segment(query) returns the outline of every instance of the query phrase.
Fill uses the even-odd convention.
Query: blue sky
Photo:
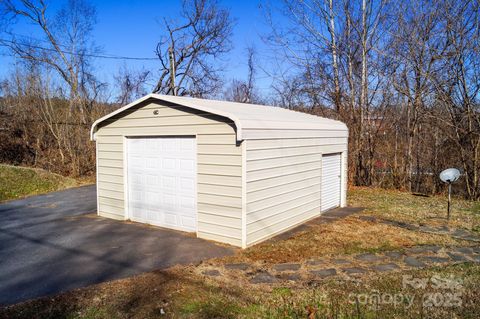
[[[175,18],[180,12],[181,1],[158,1],[149,0],[145,1],[113,0],[91,0],[97,11],[97,22],[94,33],[94,42],[102,48],[102,53],[120,56],[143,57],[155,57],[154,51],[156,44],[161,36],[161,29],[160,22],[162,17]],[[259,63],[261,58],[268,49],[261,39],[260,34],[267,32],[259,0],[247,1],[239,1],[225,0],[220,2],[221,5],[230,9],[232,17],[236,19],[233,35],[233,49],[224,60],[226,79],[237,78],[242,79],[246,77],[246,47],[250,45],[254,46],[258,52]],[[96,73],[100,79],[111,83],[113,76],[121,66],[125,65],[130,69],[139,69],[143,68],[155,72],[159,67],[159,63],[155,61],[114,60],[102,59],[95,62]],[[4,77],[12,68],[13,58],[0,55],[0,77]],[[17,33],[32,36],[41,36],[28,24],[18,24],[13,31]],[[257,83],[262,90],[268,90],[271,82],[264,74],[258,73]],[[55,10],[62,2],[54,1],[49,9]]]

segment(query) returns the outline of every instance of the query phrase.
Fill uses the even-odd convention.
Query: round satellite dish
[[[452,183],[458,180],[460,176],[460,172],[458,169],[454,168],[444,169],[440,174],[440,178],[443,182],[448,183]]]

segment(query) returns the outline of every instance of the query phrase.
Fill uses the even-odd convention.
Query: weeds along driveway
[[[200,239],[188,234],[149,226],[100,218],[96,216],[96,195],[95,186],[85,186],[67,190],[0,204],[0,305],[6,305],[37,297],[56,293],[110,280],[129,276],[156,269],[166,268],[176,264],[186,264],[200,261],[204,259],[232,254],[234,250]]]

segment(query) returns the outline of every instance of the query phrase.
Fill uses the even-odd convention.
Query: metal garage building
[[[276,235],[319,215],[324,211],[346,204],[348,128],[341,122],[276,107],[150,94],[96,121],[91,128],[91,138],[96,141],[97,157],[97,187],[98,215],[106,217],[134,221],[196,233],[200,237],[243,247],[247,247]]]

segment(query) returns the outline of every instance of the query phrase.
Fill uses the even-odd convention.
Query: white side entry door
[[[322,171],[321,194],[321,211],[323,212],[336,207],[340,207],[341,195],[341,153],[336,153],[334,154],[324,154],[322,157]]]

